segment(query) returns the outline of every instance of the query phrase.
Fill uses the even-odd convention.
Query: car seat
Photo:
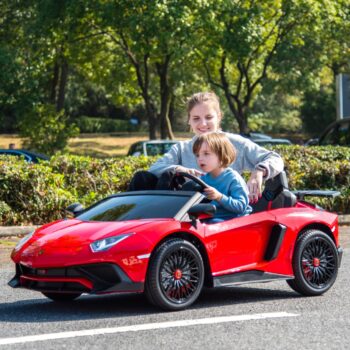
[[[289,191],[288,186],[288,181],[286,173],[283,171],[273,178],[266,181],[262,196],[257,203],[251,205],[253,210],[252,213],[255,213],[268,210],[280,208],[291,207],[295,205],[297,201],[296,197],[293,193]]]

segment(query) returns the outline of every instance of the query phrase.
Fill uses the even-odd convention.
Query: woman
[[[182,141],[172,147],[169,152],[159,159],[150,167],[149,172],[140,172],[136,173],[130,184],[129,190],[155,189],[159,183],[158,179],[167,171],[177,171],[186,172],[193,175],[199,176],[203,174],[198,167],[195,156],[192,151],[193,144],[197,136],[209,132],[221,131],[220,125],[223,115],[220,108],[220,103],[216,94],[212,92],[200,92],[193,95],[189,98],[187,103],[188,123],[194,135],[193,139],[186,141]],[[249,199],[251,203],[255,203],[261,195],[263,179],[266,180],[279,174],[283,169],[283,159],[275,152],[266,150],[248,139],[236,134],[229,133],[225,133],[234,147],[238,152],[236,161],[229,166],[240,174],[244,171],[251,171],[251,176],[247,183],[249,194]],[[164,189],[164,183],[159,187]]]

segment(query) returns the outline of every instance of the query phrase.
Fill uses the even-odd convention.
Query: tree
[[[304,46],[303,36],[311,35],[322,36],[322,22],[334,15],[334,9],[338,5],[328,1],[276,0],[270,0],[262,2],[252,1],[241,1],[221,0],[223,1],[208,2],[207,8],[203,8],[201,19],[203,26],[202,31],[207,30],[208,35],[205,39],[209,43],[205,46],[203,40],[198,51],[202,58],[209,82],[216,88],[223,91],[230,109],[238,122],[240,131],[244,133],[248,131],[248,111],[260,90],[265,78],[269,75],[273,75],[275,67],[286,66],[281,58],[291,55],[299,59],[298,69],[302,60],[307,60],[313,53],[310,48]],[[298,55],[298,51],[304,55]]]
[[[58,151],[61,151],[65,149],[68,143],[68,139],[75,136],[79,133],[79,129],[73,124],[69,123],[68,117],[65,115],[63,110],[56,112],[56,106],[52,105],[41,105],[37,104],[33,112],[25,115],[21,122],[21,136],[25,139],[24,146],[28,148],[45,154],[52,155]]]
[[[173,2],[165,0],[146,2],[140,0],[131,2],[126,0],[117,2],[109,1],[99,3],[96,10],[99,14],[94,25],[98,29],[104,30],[105,34],[115,46],[115,54],[119,56],[122,52],[128,60],[136,79],[137,85],[144,102],[148,119],[150,139],[156,139],[156,131],[159,126],[161,138],[173,137],[172,128],[169,115],[177,86],[180,82],[173,79],[173,74],[186,59],[191,52],[192,36],[197,2],[185,0]]]

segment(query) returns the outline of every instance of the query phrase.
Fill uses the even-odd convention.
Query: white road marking
[[[300,316],[297,314],[282,312],[276,313],[269,313],[233,316],[228,316],[208,318],[184,320],[175,321],[158,323],[153,323],[116,327],[84,330],[55,333],[9,338],[0,338],[0,345],[6,345],[11,344],[32,342],[59,339],[108,334],[130,332],[136,332],[140,331],[161,329],[177,327],[185,327],[197,325],[215,324],[233,322],[274,318],[293,317]]]

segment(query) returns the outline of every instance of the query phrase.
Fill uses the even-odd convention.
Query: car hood
[[[18,261],[30,265],[43,261],[44,256],[50,257],[50,264],[60,260],[67,263],[72,258],[88,254],[90,254],[90,250],[89,245],[94,241],[107,237],[130,232],[135,232],[144,231],[143,228],[154,224],[155,220],[135,220],[119,222],[83,222],[76,219],[59,221],[43,226],[37,230],[32,238],[18,251],[14,250],[12,257],[15,262]],[[138,236],[143,241],[147,240],[141,233],[133,236]]]
[[[112,235],[121,234],[127,232],[137,227],[142,226],[150,222],[150,220],[135,220],[116,222],[106,222],[82,221],[75,219],[67,220],[58,221],[48,225],[43,226],[36,231],[35,235],[38,239],[43,241],[60,240],[62,239],[70,241],[94,241]]]

